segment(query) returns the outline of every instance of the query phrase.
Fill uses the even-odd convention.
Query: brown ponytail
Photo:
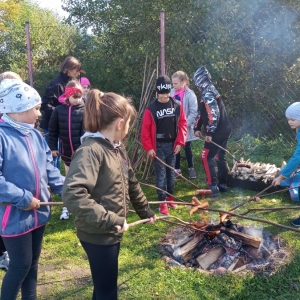
[[[88,92],[86,99],[85,105],[84,124],[86,130],[90,132],[95,132],[100,131],[107,128],[111,124],[118,118],[123,118],[126,123],[129,118],[133,118],[136,114],[136,110],[131,103],[131,100],[125,98],[117,94],[113,93],[104,93],[97,89],[93,89]]]

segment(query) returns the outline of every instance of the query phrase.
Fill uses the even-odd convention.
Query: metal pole
[[[32,66],[31,51],[30,38],[29,21],[26,21],[25,24],[26,36],[27,48],[28,64],[29,78],[30,82],[30,86],[33,87],[33,75]]]
[[[164,18],[165,18],[164,10],[161,10],[160,13],[160,22],[161,40],[161,75],[165,75],[165,22]]]

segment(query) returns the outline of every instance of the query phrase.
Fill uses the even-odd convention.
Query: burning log
[[[249,235],[244,233],[238,232],[222,226],[220,229],[220,230],[222,233],[226,233],[228,236],[232,237],[237,240],[241,241],[243,244],[253,246],[251,247],[259,248],[259,247],[261,243],[261,239],[257,237]]]
[[[182,247],[176,247],[175,251],[174,251],[173,255],[176,260],[182,261],[186,263],[187,262],[192,258],[192,256],[194,249],[201,240],[203,237],[202,233],[187,243]]]
[[[218,260],[220,256],[222,256],[226,251],[222,246],[218,246],[207,252],[197,257],[196,260],[199,265],[202,269],[207,270],[211,264],[212,264]]]

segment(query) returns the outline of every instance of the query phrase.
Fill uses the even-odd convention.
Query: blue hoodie
[[[59,170],[52,165],[52,157],[51,152],[46,142],[42,136],[37,130],[33,129],[26,135],[22,133],[3,120],[0,120],[0,222],[0,234],[4,237],[11,237],[21,235],[31,231],[43,225],[50,220],[51,216],[50,206],[41,206],[40,208],[32,210],[24,210],[31,202],[33,196],[43,202],[47,202],[51,201],[51,195],[47,187],[49,186],[54,193],[61,194],[64,178],[60,174]],[[1,203],[8,203],[12,205],[1,205]]]

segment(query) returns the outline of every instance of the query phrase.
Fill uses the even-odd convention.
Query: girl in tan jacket
[[[118,258],[122,235],[128,228],[126,220],[130,201],[141,219],[150,218],[150,223],[154,223],[156,218],[154,213],[150,208],[146,198],[133,172],[125,149],[121,142],[128,132],[130,120],[135,116],[135,110],[128,100],[123,97],[113,93],[103,93],[95,89],[89,92],[86,99],[84,121],[86,132],[82,137],[82,143],[73,156],[63,190],[63,200],[69,211],[75,215],[75,225],[77,229],[77,235],[83,247],[87,254],[90,265],[94,287],[92,300],[105,299],[113,300],[117,299]]]

